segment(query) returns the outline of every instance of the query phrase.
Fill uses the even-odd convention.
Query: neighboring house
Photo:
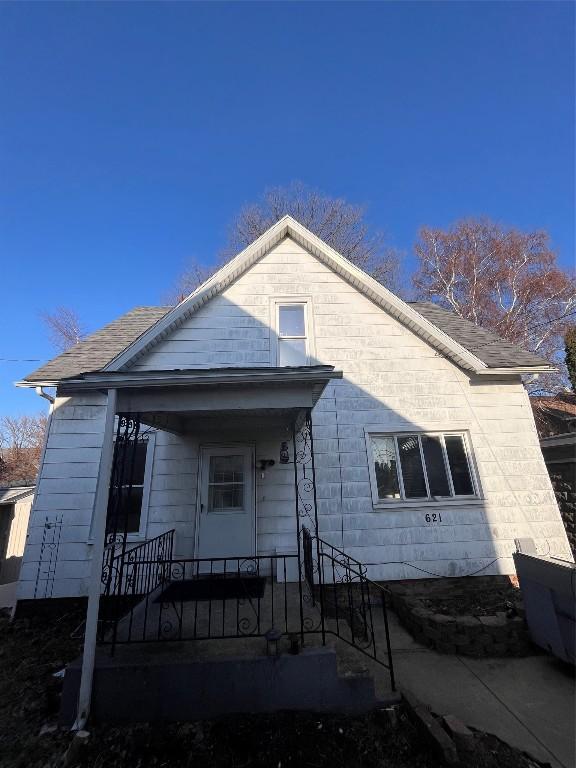
[[[543,455],[552,481],[573,554],[576,554],[576,394],[560,393],[554,396],[531,398],[532,406]]]
[[[0,609],[13,605],[25,544],[34,491],[34,486],[23,486],[0,486]]]
[[[129,542],[145,542],[174,529],[174,554],[181,558],[244,558],[296,551],[298,495],[294,461],[299,451],[293,440],[311,411],[314,497],[301,512],[313,526],[317,514],[319,535],[364,564],[373,580],[514,573],[515,538],[533,538],[539,550],[569,557],[570,549],[542,455],[530,404],[520,376],[550,370],[549,363],[430,303],[406,303],[360,270],[291,218],[286,216],[176,307],[138,307],[25,378],[20,387],[56,387],[20,580],[19,598],[84,596],[88,593],[92,552],[98,549],[100,487],[108,488],[111,464],[115,501],[108,505],[107,542],[125,532]],[[130,467],[114,447],[114,429],[117,447],[131,439]]]

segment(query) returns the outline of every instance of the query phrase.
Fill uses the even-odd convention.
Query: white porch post
[[[83,728],[89,715],[91,699],[97,635],[97,627],[101,586],[101,575],[105,541],[106,519],[110,480],[112,468],[114,448],[114,431],[117,396],[117,389],[109,389],[103,440],[93,512],[93,545],[83,655],[77,714],[72,730],[79,730]]]

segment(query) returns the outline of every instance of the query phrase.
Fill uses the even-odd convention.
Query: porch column
[[[85,726],[90,710],[96,645],[103,556],[104,552],[107,509],[114,450],[114,431],[117,396],[117,389],[109,389],[107,393],[107,406],[103,440],[93,512],[93,543],[83,655],[77,714],[72,730],[80,730]]]

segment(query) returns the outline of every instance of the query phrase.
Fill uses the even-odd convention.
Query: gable
[[[348,373],[360,371],[367,367],[392,368],[399,366],[437,369],[446,363],[434,348],[374,302],[292,238],[286,237],[222,291],[205,303],[150,349],[122,370],[137,371],[276,366],[275,304],[285,299],[306,301],[310,308],[308,333],[312,365],[334,365]]]
[[[122,371],[130,369],[149,369],[150,359],[162,369],[187,366],[270,365],[270,320],[269,295],[309,295],[311,286],[315,286],[315,303],[339,305],[345,292],[360,296],[379,309],[420,340],[464,369],[478,373],[518,373],[554,370],[549,363],[430,303],[406,303],[345,259],[287,215],[226,265],[175,308],[155,307],[137,308],[29,375],[20,385],[29,386],[52,383],[90,371]],[[265,275],[269,264],[280,265],[270,270],[266,279],[239,298],[252,276]],[[337,308],[333,317],[341,317]]]
[[[316,236],[289,216],[285,216],[254,242],[234,258],[179,305],[158,322],[154,329],[146,333],[134,344],[122,353],[110,364],[106,366],[106,370],[121,371],[165,338],[203,305],[222,292],[286,238],[296,243],[369,299],[382,308],[421,338],[463,368],[478,373],[487,372],[489,366],[416,310],[339,254]],[[544,361],[524,367],[532,371],[537,367],[543,370],[550,370],[551,366]]]

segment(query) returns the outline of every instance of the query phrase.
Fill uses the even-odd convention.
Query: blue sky
[[[259,197],[265,188],[298,179],[327,193],[367,205],[370,224],[387,232],[392,243],[407,251],[406,268],[413,266],[410,253],[419,225],[444,226],[462,216],[483,214],[524,229],[546,228],[565,265],[572,264],[574,251],[574,6],[561,2],[457,3],[49,3],[0,3],[0,386],[0,415],[38,411],[44,404],[30,391],[16,390],[11,383],[37,366],[35,362],[9,362],[6,358],[45,360],[53,355],[38,314],[62,304],[73,307],[92,331],[135,305],[158,304],[190,257],[210,262],[224,243],[227,224],[242,205]]]

